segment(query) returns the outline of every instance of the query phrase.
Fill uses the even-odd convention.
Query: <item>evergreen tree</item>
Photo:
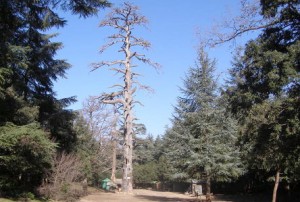
[[[52,159],[56,145],[50,141],[46,133],[42,130],[38,124],[34,123],[23,126],[18,126],[8,123],[0,128],[0,172],[1,170],[0,181],[1,195],[11,195],[15,196],[25,191],[30,192],[34,192],[36,187],[39,186],[44,177],[44,175],[51,167]]]
[[[175,109],[176,113],[173,120],[173,127],[168,130],[165,137],[168,147],[167,154],[177,172],[175,177],[185,179],[195,178],[200,179],[206,178],[206,188],[207,194],[210,194],[210,183],[211,179],[218,181],[228,181],[239,176],[242,171],[242,167],[240,163],[239,153],[235,144],[237,139],[236,122],[225,112],[225,108],[217,95],[217,89],[216,80],[214,79],[215,61],[210,60],[204,50],[200,48],[196,66],[189,69],[189,73],[184,81],[184,86],[181,90],[184,96],[178,99],[178,105]]]
[[[291,1],[275,1],[261,0],[262,14],[265,19],[274,22],[264,28],[258,38],[248,42],[243,55],[237,57],[231,72],[232,78],[232,84],[227,91],[230,97],[231,109],[240,119],[242,136],[241,141],[244,150],[251,169],[262,170],[269,173],[275,177],[275,183],[273,191],[273,201],[276,201],[276,195],[279,182],[280,174],[282,174],[289,179],[295,172],[299,161],[298,157],[300,141],[299,134],[299,109],[300,81],[299,76],[300,34],[299,30],[300,20],[299,1],[289,0]]]
[[[69,10],[76,14],[85,17],[96,14],[99,9],[109,5],[107,1],[99,0],[66,0],[62,1],[50,0],[40,0],[36,1],[28,0],[21,1],[17,0],[13,0],[9,1],[3,0],[0,5],[0,128],[3,136],[12,135],[11,131],[17,131],[26,127],[26,135],[40,135],[42,139],[45,135],[41,130],[47,131],[48,137],[57,141],[60,150],[71,151],[76,139],[76,135],[73,129],[73,122],[75,114],[71,111],[64,108],[76,100],[72,97],[59,100],[55,97],[53,89],[53,83],[60,77],[65,77],[66,70],[71,66],[65,60],[55,59],[55,55],[58,49],[62,47],[61,43],[51,41],[57,34],[45,34],[48,29],[63,27],[67,21],[58,16],[56,11],[60,8],[66,11]],[[39,176],[29,174],[26,176],[29,187],[22,186],[26,189],[31,189],[41,182],[41,177],[45,172],[43,163],[40,167],[35,167],[35,172],[39,172]],[[43,155],[43,152],[47,152],[47,148],[46,144],[40,144],[46,148],[34,151],[34,147],[23,148],[21,143],[19,150],[28,149],[27,153],[33,152],[33,155]],[[14,187],[20,187],[24,181],[13,181],[17,183],[7,184],[1,183],[1,190],[6,186],[5,190],[14,190]],[[4,170],[8,170],[14,164],[1,164],[1,178],[6,178],[10,175]],[[6,158],[11,154],[2,149],[0,154],[1,158]],[[32,165],[38,164],[38,159],[31,157]],[[37,121],[42,129],[31,127],[31,124],[36,124]],[[22,159],[22,153],[17,153],[18,157]],[[15,176],[19,175],[20,171],[16,171]],[[6,130],[8,124],[11,130]]]
[[[152,135],[147,135],[147,137],[145,138],[141,138],[137,137],[135,138],[134,149],[134,155],[133,162],[137,164],[143,164],[154,161],[154,152],[156,148],[154,146],[154,140]]]
[[[66,21],[58,16],[55,10],[59,6],[65,10],[70,10],[84,17],[97,13],[99,8],[110,5],[105,1],[90,0],[86,1],[47,1],[43,0],[39,1],[17,1],[14,0],[10,1],[2,1],[0,7],[0,36],[0,92],[0,123],[12,122],[18,125],[22,125],[34,121],[40,122],[42,126],[51,131],[51,136],[57,140],[62,148],[67,150],[71,147],[70,143],[74,142],[76,137],[72,129],[72,120],[75,118],[72,112],[63,108],[75,101],[74,97],[57,100],[53,91],[53,82],[60,77],[65,77],[66,70],[71,66],[64,60],[54,59],[57,50],[63,47],[61,43],[51,41],[57,34],[45,34],[46,31],[54,27],[61,27],[65,25]],[[32,114],[36,115],[33,118]]]

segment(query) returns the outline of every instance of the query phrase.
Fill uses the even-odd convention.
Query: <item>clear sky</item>
[[[182,80],[189,67],[193,66],[196,58],[196,48],[199,42],[199,36],[196,32],[207,30],[216,22],[227,16],[228,12],[235,13],[239,10],[239,0],[189,0],[185,1],[179,0],[132,0],[131,2],[140,7],[140,13],[147,17],[149,21],[148,30],[141,27],[138,31],[137,36],[142,37],[151,42],[152,46],[150,50],[144,53],[154,61],[160,63],[162,67],[158,72],[150,66],[143,65],[136,68],[143,76],[139,78],[142,83],[153,88],[155,92],[151,93],[139,90],[136,97],[144,106],[135,106],[135,114],[140,123],[145,124],[148,133],[155,135],[163,135],[167,125],[171,126],[170,121],[173,112],[173,108],[176,104],[176,98],[180,95],[179,86],[182,86]],[[54,89],[57,93],[58,98],[77,96],[78,102],[69,107],[73,109],[78,109],[82,108],[82,103],[90,96],[98,95],[103,92],[108,92],[112,91],[111,86],[118,81],[118,76],[116,76],[106,68],[101,69],[91,72],[91,63],[97,62],[111,58],[116,55],[112,50],[103,55],[99,55],[99,49],[106,41],[108,35],[113,34],[111,29],[101,28],[97,27],[110,8],[101,11],[97,17],[82,19],[64,12],[62,16],[68,21],[67,26],[58,30],[59,36],[55,38],[55,41],[61,41],[65,47],[58,52],[57,58],[61,59],[65,59],[73,66],[67,73],[67,79],[59,79],[55,84]],[[209,50],[209,57],[217,59],[217,74],[222,74],[222,78],[226,76],[231,61],[233,48],[228,45],[225,45]],[[119,5],[124,1],[118,0],[111,0],[112,4]]]

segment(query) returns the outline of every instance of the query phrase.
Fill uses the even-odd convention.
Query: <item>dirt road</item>
[[[99,192],[101,191],[95,192],[81,199],[80,202],[109,202],[113,201],[116,202],[147,202],[193,202],[200,201],[196,199],[196,197],[191,196],[178,193],[170,192],[162,192],[149,190],[139,189],[135,189],[133,193],[131,194],[117,193]]]
[[[135,189],[132,194],[116,193],[106,192],[97,190],[93,190],[93,192],[87,196],[80,199],[79,202],[113,202],[111,201],[118,202],[201,202],[205,202],[205,196],[198,197],[198,200],[196,197],[180,193],[172,192],[166,192],[156,191],[141,189]],[[270,195],[225,195],[217,194],[213,196],[213,202],[262,202],[271,201]],[[285,201],[287,200],[282,200]]]

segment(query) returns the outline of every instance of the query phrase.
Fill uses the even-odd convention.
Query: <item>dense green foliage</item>
[[[0,168],[1,172],[0,181],[1,193],[10,192],[15,194],[21,191],[28,191],[33,192],[36,187],[40,184],[44,176],[45,172],[51,168],[52,158],[55,151],[56,144],[50,141],[48,135],[40,128],[38,124],[34,123],[22,126],[18,126],[8,123],[0,128]]]
[[[173,120],[173,126],[167,132],[165,136],[166,154],[174,168],[173,175],[174,179],[181,180],[194,179],[198,179],[206,180],[208,193],[210,190],[210,180],[219,181],[228,181],[239,176],[243,170],[238,149],[236,145],[237,137],[237,122],[226,112],[225,107],[226,102],[219,97],[217,93],[217,84],[214,78],[215,61],[210,60],[204,51],[200,48],[195,67],[190,68],[185,80],[184,81],[184,88],[181,89],[183,96],[178,98],[178,105],[175,109],[176,113]]]
[[[138,138],[135,144],[134,153],[134,160],[133,158],[134,166],[134,182],[138,184],[148,183],[152,183],[156,181],[167,182],[171,180],[171,169],[170,164],[166,157],[163,153],[164,150],[163,145],[163,141],[158,135],[155,140],[151,135],[146,136],[148,137],[142,138]]]
[[[231,105],[230,109],[239,118],[241,135],[240,139],[241,147],[244,152],[244,159],[250,170],[254,170],[258,173],[263,173],[268,172],[272,177],[277,173],[283,176],[288,183],[299,180],[295,178],[298,171],[300,146],[300,116],[299,111],[300,79],[299,75],[300,67],[299,59],[300,53],[300,41],[299,43],[300,32],[299,28],[300,24],[300,6],[299,1],[289,0],[291,1],[269,1],[261,0],[262,13],[265,18],[273,22],[273,23],[265,27],[257,38],[247,43],[243,54],[237,56],[235,60],[233,69],[231,71],[231,84],[227,90]],[[274,187],[273,200],[275,200],[277,187]]]
[[[66,21],[58,16],[55,12],[56,6],[61,6],[65,9],[69,9],[84,16],[95,14],[97,10],[97,7],[107,5],[102,1],[63,1],[58,5],[53,1],[29,1],[2,1],[0,9],[1,12],[0,17],[1,30],[0,45],[0,67],[1,71],[0,82],[1,97],[0,102],[0,123],[10,122],[21,125],[36,121],[40,122],[42,126],[51,131],[51,135],[56,141],[60,143],[61,148],[70,149],[71,143],[75,141],[75,135],[72,130],[70,122],[74,117],[71,111],[63,110],[66,106],[75,101],[74,97],[57,100],[53,91],[53,82],[60,77],[65,77],[66,70],[71,66],[64,60],[54,59],[57,50],[61,48],[62,44],[58,42],[50,42],[56,34],[44,34],[49,29],[55,27],[61,27],[65,25]]]
[[[90,124],[81,114],[75,119],[74,129],[77,135],[77,141],[74,147],[75,152],[80,160],[81,166],[80,173],[81,171],[82,178],[86,178],[89,184],[96,186],[98,186],[101,181],[102,180],[110,176],[112,157],[112,144],[111,137],[97,138],[97,133],[100,132],[95,130],[96,125],[94,125],[94,131],[91,130]],[[99,124],[105,125],[104,121],[100,122],[98,119]],[[105,120],[104,116],[102,120]]]
[[[56,51],[63,47],[61,43],[52,41],[56,34],[45,34],[48,29],[63,27],[67,22],[57,14],[59,9],[68,10],[83,17],[96,14],[99,9],[109,5],[108,1],[96,0],[79,0],[51,1],[41,0],[36,1],[28,0],[21,1],[15,0],[8,1],[4,0],[0,5],[0,97],[1,163],[1,179],[0,188],[3,194],[13,194],[19,191],[31,190],[39,184],[46,171],[50,166],[50,157],[53,149],[50,139],[55,140],[60,151],[72,151],[76,141],[76,134],[73,128],[74,113],[64,108],[75,101],[74,97],[58,100],[53,89],[53,84],[58,78],[63,77],[70,66],[65,60],[55,58]]]

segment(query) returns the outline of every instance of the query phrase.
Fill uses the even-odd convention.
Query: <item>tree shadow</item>
[[[236,202],[262,202],[271,201],[271,198],[269,196],[265,195],[228,195],[218,194],[214,196],[214,197],[216,201],[222,201],[227,202],[225,201]]]
[[[145,199],[150,201],[163,202],[198,202],[201,200],[194,198],[189,199],[185,199],[178,197],[174,197],[160,196],[156,196],[142,195],[138,195],[134,197],[138,198],[142,200],[143,199]]]

